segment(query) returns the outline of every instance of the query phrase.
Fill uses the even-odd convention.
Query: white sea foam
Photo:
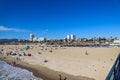
[[[35,77],[32,72],[31,72],[27,70],[16,67],[14,67],[10,65],[5,62],[0,60],[0,80],[43,80],[43,79]]]

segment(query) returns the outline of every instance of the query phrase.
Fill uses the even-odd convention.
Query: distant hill
[[[0,42],[17,42],[19,40],[17,39],[0,39]]]

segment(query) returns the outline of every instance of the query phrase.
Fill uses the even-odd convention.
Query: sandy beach
[[[24,49],[26,45],[0,45],[0,49],[4,49],[5,50],[3,55],[1,56],[0,57],[3,61],[4,60],[9,63],[16,61],[17,66],[27,69],[33,72],[35,76],[43,78],[45,80],[60,80],[60,75],[62,79],[63,80],[105,80],[105,79],[111,68],[116,58],[120,51],[120,48],[116,47],[78,47],[49,47],[45,46],[43,47],[36,45],[31,45],[29,50]],[[23,52],[32,54],[30,55],[32,56],[15,56],[11,55],[7,56],[5,53],[10,50],[12,50],[21,53]],[[20,58],[20,60],[16,60],[16,57]]]

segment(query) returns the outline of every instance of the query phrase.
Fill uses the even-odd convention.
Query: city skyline
[[[119,33],[120,25],[120,1],[118,0],[71,0],[0,0],[0,12],[1,10],[0,17],[0,39],[5,38],[12,38],[25,39],[29,39],[29,35],[30,33],[34,34],[39,37],[45,37],[49,39],[56,39],[65,38],[67,34],[74,34],[78,37],[77,38],[81,37],[85,37],[89,38],[94,37],[109,37],[111,36],[116,37],[120,37],[120,31]]]

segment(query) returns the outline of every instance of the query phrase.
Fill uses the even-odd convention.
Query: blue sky
[[[116,37],[114,36],[120,37],[120,0],[0,0],[0,38],[16,38],[29,39],[29,34],[32,33],[34,34],[38,37],[45,37],[51,39],[62,38],[66,37],[67,34],[74,34],[78,37],[89,37],[87,38],[94,37],[109,37],[111,36]]]

